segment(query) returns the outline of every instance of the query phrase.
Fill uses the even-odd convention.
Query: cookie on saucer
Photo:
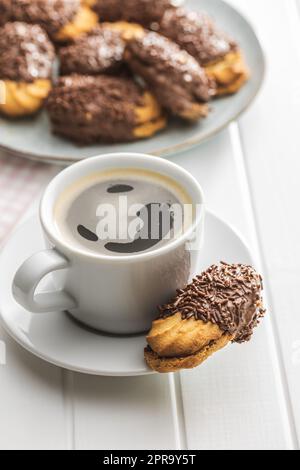
[[[124,77],[116,77],[100,75],[96,76],[75,75],[60,78],[54,87],[47,101],[47,108],[52,124],[53,132],[80,144],[89,144],[97,142],[120,142],[131,141],[150,137],[166,126],[166,120],[158,103],[151,93],[142,88],[131,79]]]
[[[91,30],[97,24],[98,20],[97,14],[87,6],[82,4],[80,0],[0,0],[0,16],[2,16],[2,21],[20,21],[34,24],[38,24],[44,28],[53,40],[65,42],[69,40]]]
[[[264,315],[262,296],[262,277],[251,267],[246,265],[221,263],[220,265],[214,265],[200,275],[196,277],[192,283],[178,292],[172,302],[159,308],[160,312],[159,318],[153,322],[152,328],[147,337],[148,346],[145,350],[145,359],[150,368],[161,373],[170,372],[197,367],[213,354],[231,342],[236,343],[242,343],[250,340],[254,329]]]
[[[223,95],[236,93],[246,82],[249,77],[249,70],[244,58],[241,50],[237,43],[217,28],[215,24],[207,14],[187,10],[183,8],[177,8],[165,12],[159,26],[159,32],[175,42],[195,58],[201,66],[205,67],[207,73],[216,80],[218,86],[217,91],[217,95]]]
[[[39,25],[34,25],[18,22],[8,23],[0,28],[0,79],[3,83],[5,91],[5,96],[4,103],[0,104],[0,112],[5,115],[12,117],[20,117],[34,114],[41,108],[51,89],[52,70],[55,56],[54,48],[47,35]]]
[[[134,73],[142,77],[148,85],[162,106],[168,111],[174,115],[191,121],[207,116],[209,109],[207,102],[215,95],[216,89],[214,80],[209,78],[204,70],[192,56],[173,42],[162,36],[154,32],[145,32],[141,37],[132,39],[127,45],[126,54],[126,60]]]

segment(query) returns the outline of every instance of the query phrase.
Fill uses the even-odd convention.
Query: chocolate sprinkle
[[[219,265],[213,265],[209,269],[198,276],[185,288],[177,291],[177,295],[170,304],[164,305],[159,308],[160,313],[159,318],[166,318],[180,312],[183,319],[188,319],[193,317],[197,320],[201,320],[206,323],[210,322],[219,326],[221,330],[229,334],[234,337],[233,342],[242,343],[250,340],[252,336],[254,328],[258,325],[260,320],[265,314],[263,307],[261,292],[263,289],[262,277],[250,266],[239,264],[228,264],[223,262]]]

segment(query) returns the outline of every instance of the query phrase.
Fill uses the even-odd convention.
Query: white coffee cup
[[[202,190],[197,181],[184,169],[166,160],[148,155],[119,153],[100,156],[81,161],[65,169],[54,178],[45,191],[40,207],[40,219],[46,242],[46,250],[37,253],[24,262],[16,274],[13,283],[13,294],[18,303],[33,313],[46,313],[56,311],[67,311],[80,322],[95,329],[114,334],[131,334],[144,332],[150,328],[152,320],[157,314],[157,306],[170,300],[178,288],[182,288],[195,273],[200,246],[198,250],[186,250],[193,233],[198,240],[202,239],[204,218],[204,203]],[[171,178],[187,192],[193,204],[203,208],[197,213],[191,226],[183,234],[161,247],[145,253],[121,256],[108,256],[82,250],[77,246],[71,244],[58,232],[54,219],[54,207],[58,198],[65,188],[87,175],[116,168],[133,168],[151,171]],[[57,290],[50,292],[36,293],[39,284],[48,273],[52,273],[53,281]]]

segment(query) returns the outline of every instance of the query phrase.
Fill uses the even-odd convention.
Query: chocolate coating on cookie
[[[119,68],[123,61],[125,48],[125,43],[122,38],[120,32],[104,27],[99,26],[90,33],[73,41],[71,45],[65,47],[60,50],[61,73],[65,75],[74,73],[92,75],[101,73],[112,72]]]
[[[189,11],[183,8],[180,8],[166,11],[160,23],[159,32],[175,42],[192,55],[202,66],[214,62],[221,59],[233,50],[237,50],[237,44],[222,32],[218,30],[216,26],[210,17],[204,13]]]
[[[104,0],[96,0],[94,9],[98,14],[101,21],[117,21],[121,20],[139,23],[149,28],[152,24],[160,21],[164,12],[169,8],[173,8],[173,4],[172,0]]]
[[[181,116],[185,115],[192,106],[198,103],[207,103],[215,93],[215,83],[207,77],[205,72],[194,58],[176,44],[164,37],[154,32],[150,32],[141,37],[130,41],[127,48],[126,59],[134,72],[142,77],[148,84],[158,99],[162,106],[174,114]]]
[[[73,75],[66,77],[61,77],[48,98],[47,108],[51,119],[54,132],[80,143],[86,144],[101,141],[129,141],[134,139],[133,130],[136,124],[135,107],[142,105],[143,89],[130,79],[105,76],[89,76]]]
[[[222,262],[220,265],[214,265],[200,275],[195,278],[193,282],[183,289],[178,292],[176,297],[170,304],[160,307],[160,318],[166,318],[179,312],[183,319],[193,318],[218,325],[221,330],[230,335],[234,336],[233,342],[242,343],[251,339],[254,328],[258,325],[260,318],[264,316],[265,312],[262,306],[263,304],[261,294],[263,288],[261,276],[251,267],[246,265],[236,264],[230,265]]]
[[[21,82],[32,82],[37,79],[47,79],[51,78],[54,59],[55,55],[54,48],[43,29],[37,25],[30,25],[25,23],[16,22],[12,23],[8,23],[0,29],[0,79]]]
[[[71,21],[79,10],[81,4],[80,0],[0,0],[0,15],[8,21],[19,21],[41,25],[51,36],[57,32],[65,25]]]

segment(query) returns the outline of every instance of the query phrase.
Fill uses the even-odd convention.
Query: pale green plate
[[[150,139],[133,143],[109,145],[98,144],[93,146],[79,147],[69,142],[51,134],[49,122],[45,112],[33,119],[14,122],[0,118],[0,148],[24,157],[64,164],[80,160],[88,157],[111,152],[126,152],[147,153],[162,156],[170,155],[189,148],[216,134],[245,111],[255,98],[263,82],[265,67],[264,55],[258,39],[252,27],[244,17],[229,5],[221,0],[186,0],[186,6],[195,10],[205,10],[216,19],[217,24],[237,40],[243,50],[251,70],[251,78],[247,85],[236,95],[217,100],[211,103],[212,110],[209,117],[192,125],[184,124],[175,120],[171,122],[167,129]]]

